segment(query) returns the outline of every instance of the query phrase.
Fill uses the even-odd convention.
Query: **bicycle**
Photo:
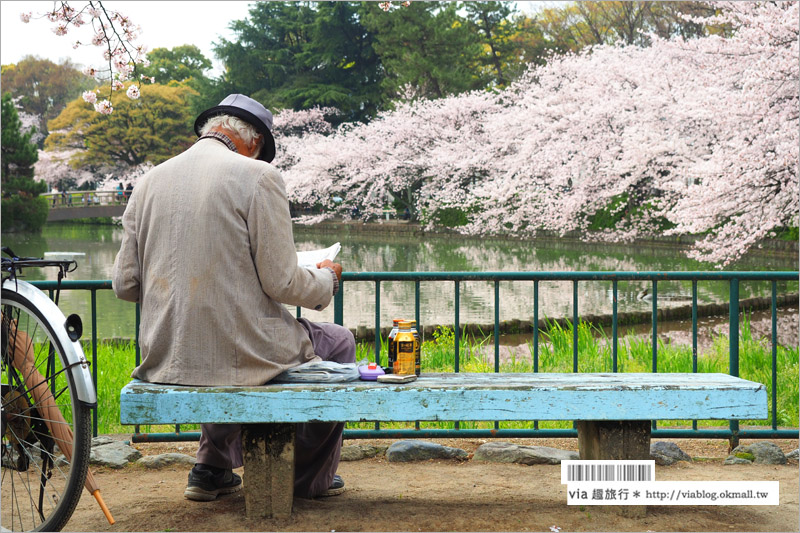
[[[107,512],[98,490],[95,494],[87,483],[87,476],[94,481],[88,470],[92,435],[90,413],[98,402],[89,370],[89,364],[78,341],[83,331],[79,315],[64,316],[57,305],[61,279],[78,266],[75,261],[18,258],[10,249],[3,247],[2,268],[2,309],[0,313],[2,413],[0,432],[2,436],[2,476],[0,480],[0,525],[3,530],[22,531],[34,530],[57,531],[63,528],[72,515],[85,485]],[[53,301],[31,284],[19,279],[22,269],[32,267],[57,267],[59,285]]]

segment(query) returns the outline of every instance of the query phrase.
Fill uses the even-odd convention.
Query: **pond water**
[[[383,235],[353,231],[335,234],[310,228],[296,227],[295,234],[298,251],[326,247],[338,240],[342,246],[338,259],[346,271],[360,272],[445,271],[509,272],[536,271],[688,271],[713,270],[712,266],[687,259],[683,253],[673,248],[594,244],[552,241],[517,241],[498,239],[473,239],[456,236]],[[11,247],[18,255],[41,256],[47,251],[80,252],[85,254],[70,280],[104,280],[110,278],[113,262],[121,242],[122,230],[116,226],[62,223],[46,225],[41,235],[21,234],[2,234],[2,245]],[[99,338],[134,336],[134,305],[116,299],[111,291],[97,291]],[[422,282],[420,294],[422,324],[454,324],[454,282]],[[491,324],[494,318],[494,288],[491,282],[461,282],[461,323]],[[373,326],[375,318],[375,291],[373,282],[351,282],[344,285],[344,320],[347,327]],[[533,316],[533,282],[500,283],[500,320],[529,319]],[[414,314],[414,282],[381,282],[381,326],[389,326],[393,316]],[[540,317],[572,316],[572,283],[568,282],[539,282]],[[579,314],[611,313],[611,282],[582,282],[579,286]],[[748,257],[731,266],[729,270],[797,270],[797,256],[760,255]],[[618,311],[650,311],[652,303],[636,297],[650,282],[619,282]],[[684,305],[691,300],[691,282],[659,282],[659,306]],[[90,296],[88,291],[63,291],[60,304],[66,314],[76,312],[88,323],[90,315]],[[698,303],[728,301],[728,283],[709,281],[698,284]],[[741,282],[740,298],[769,295],[769,282]],[[302,315],[312,320],[333,321],[332,305],[320,312],[303,310]],[[45,274],[33,269],[25,272],[27,279],[56,279],[53,272]],[[796,291],[798,283],[779,283],[779,291]]]

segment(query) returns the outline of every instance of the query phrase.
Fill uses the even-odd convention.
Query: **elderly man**
[[[283,304],[320,310],[327,306],[340,285],[341,265],[325,260],[312,270],[298,266],[287,197],[281,174],[270,164],[275,154],[271,113],[255,100],[235,93],[201,114],[194,123],[199,139],[190,149],[158,166],[142,177],[133,191],[123,217],[124,236],[113,269],[113,288],[118,298],[141,303],[140,346],[143,360],[131,376],[149,382],[188,385],[262,385],[287,369],[317,359],[351,363],[356,359],[353,335],[341,326],[294,318]],[[242,465],[240,425],[204,424],[196,460],[184,494],[187,499],[207,501],[242,489],[242,479],[231,470]],[[334,495],[344,491],[344,481],[335,473],[339,460],[343,423],[299,424],[297,429],[295,495],[308,498]]]

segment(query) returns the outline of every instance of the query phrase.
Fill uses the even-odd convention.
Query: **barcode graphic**
[[[654,461],[650,460],[626,461],[571,461],[562,461],[562,483],[577,482],[601,482],[608,481],[612,482],[627,481],[654,481]]]

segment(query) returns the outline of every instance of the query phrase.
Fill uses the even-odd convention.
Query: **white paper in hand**
[[[333,260],[338,254],[341,248],[340,242],[336,242],[335,244],[325,249],[318,250],[297,252],[297,258],[299,266],[312,269],[316,267],[317,264],[326,259]]]

